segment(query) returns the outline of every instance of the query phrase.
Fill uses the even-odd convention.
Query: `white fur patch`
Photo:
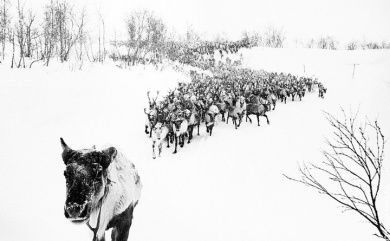
[[[117,154],[114,160],[107,169],[107,177],[112,183],[108,186],[109,190],[102,204],[100,222],[98,234],[97,233],[99,240],[103,235],[110,220],[124,211],[131,205],[133,205],[139,201],[142,188],[142,184],[135,166],[124,155],[118,148],[117,150]],[[94,206],[90,218],[90,224],[92,227],[96,227],[100,207]]]

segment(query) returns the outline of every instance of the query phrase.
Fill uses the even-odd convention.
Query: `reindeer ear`
[[[101,164],[104,169],[108,168],[108,167],[115,158],[116,158],[117,154],[117,149],[114,147],[109,147],[109,148],[102,151],[105,155],[106,158],[103,159]]]
[[[92,149],[94,149],[95,151],[96,147],[95,144],[94,146],[93,144]]]
[[[67,146],[67,145],[62,138],[60,138],[61,144],[61,145],[63,149],[62,157],[65,164],[66,165],[68,164],[69,158],[73,151],[70,147]]]
[[[63,147],[63,151],[68,150],[66,149],[70,149],[64,141],[63,138],[60,138],[62,149]]]

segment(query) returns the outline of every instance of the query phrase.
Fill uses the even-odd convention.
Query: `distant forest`
[[[31,68],[34,63],[40,62],[48,67],[52,59],[62,62],[72,61],[77,63],[81,66],[84,61],[95,62],[104,62],[108,60],[126,62],[129,66],[144,63],[158,63],[164,60],[177,61],[185,61],[189,55],[194,55],[193,51],[205,48],[222,52],[228,46],[252,47],[257,46],[276,48],[286,47],[287,43],[286,33],[283,29],[268,25],[263,31],[243,31],[241,39],[237,41],[233,41],[220,34],[212,40],[206,40],[189,25],[186,33],[181,35],[173,31],[169,31],[166,23],[152,12],[148,10],[142,10],[129,12],[125,20],[125,28],[108,36],[105,16],[98,12],[91,15],[85,7],[77,6],[65,0],[48,0],[40,12],[27,8],[25,2],[18,0],[13,1],[7,0],[0,0],[0,61],[9,63],[11,68]],[[346,50],[385,49],[390,48],[390,43],[385,41],[379,42],[353,40],[342,47],[333,36],[321,36],[305,42],[296,40],[288,42],[296,42],[294,47],[305,48],[313,48],[335,50],[342,49]]]

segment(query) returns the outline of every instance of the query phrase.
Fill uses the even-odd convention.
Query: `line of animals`
[[[297,99],[301,100],[305,95],[306,89],[311,93],[316,86],[319,92],[319,97],[324,98],[325,88],[316,78],[300,77],[282,73],[278,74],[239,68],[230,68],[222,67],[212,77],[191,70],[191,83],[180,82],[175,90],[170,90],[162,101],[157,101],[159,92],[155,98],[151,98],[148,90],[149,109],[143,109],[146,116],[145,131],[152,139],[152,157],[156,159],[156,147],[158,151],[158,156],[161,156],[163,141],[166,140],[167,148],[174,142],[174,150],[173,154],[177,154],[177,146],[184,147],[186,137],[188,145],[193,138],[193,132],[196,126],[198,136],[200,123],[205,123],[207,133],[211,136],[213,132],[213,127],[218,119],[228,124],[230,118],[236,129],[240,126],[244,117],[252,123],[251,115],[255,115],[259,127],[260,123],[259,117],[265,117],[269,125],[268,112],[274,110],[278,100],[287,104],[287,98],[291,97],[293,101]]]
[[[176,58],[178,59],[179,63],[185,64],[205,70],[215,67],[216,64],[215,53],[219,54],[221,59],[223,58],[224,54],[237,54],[240,49],[249,48],[253,47],[246,38],[242,40],[226,42],[207,42],[199,43],[196,47],[180,46],[180,56]]]

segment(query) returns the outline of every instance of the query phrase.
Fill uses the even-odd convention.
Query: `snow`
[[[214,240],[298,240],[302,241],[323,240],[363,241],[378,240],[373,234],[377,231],[357,214],[343,211],[337,203],[311,189],[286,179],[283,174],[299,178],[298,165],[304,161],[319,163],[323,158],[320,149],[325,147],[324,137],[331,135],[322,111],[340,116],[340,106],[348,112],[359,110],[361,117],[377,118],[385,136],[390,136],[390,94],[390,51],[328,51],[305,49],[278,49],[256,48],[242,51],[245,66],[270,71],[283,71],[301,75],[316,75],[328,89],[324,99],[318,98],[318,92],[307,93],[301,101],[277,103],[276,110],[269,113],[270,125],[262,117],[260,127],[245,121],[237,131],[232,124],[218,123],[211,137],[205,134],[205,126],[190,144],[178,149],[178,154],[172,155],[174,148],[167,149],[164,144],[162,158],[152,159],[151,141],[145,133],[143,108],[147,106],[146,91],[150,90],[153,97],[159,89],[163,93],[188,77],[174,71],[168,66],[163,70],[141,66],[130,69],[120,69],[110,64],[85,66],[83,71],[70,71],[68,67],[59,66],[42,68],[37,65],[30,69],[22,70],[0,65],[0,184],[0,240],[91,240],[92,234],[86,225],[73,225],[63,215],[65,195],[64,165],[61,158],[60,136],[73,150],[110,143],[121,148],[137,167],[144,186],[139,204],[135,210],[129,240]],[[385,156],[382,187],[379,198],[379,205],[383,223],[390,227],[390,180],[389,147]],[[357,64],[353,80],[353,63]]]

